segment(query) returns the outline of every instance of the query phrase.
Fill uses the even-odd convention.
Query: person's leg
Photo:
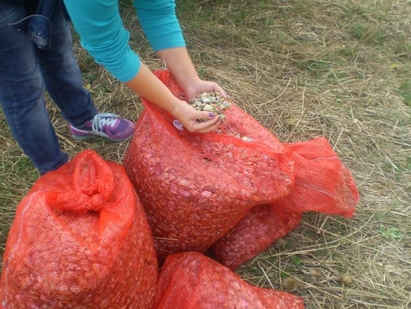
[[[9,126],[14,137],[38,170],[42,174],[55,169],[64,164],[68,159],[68,155],[61,151],[56,135],[47,113],[44,97],[44,84],[36,55],[36,51],[29,37],[19,32],[9,24],[20,20],[25,17],[25,11],[20,1],[0,1],[0,102]]]
[[[89,92],[83,88],[82,76],[73,52],[70,24],[66,19],[63,12],[61,0],[57,0],[55,6],[51,21],[52,23],[52,33],[50,49],[38,49],[40,65],[45,82],[46,88],[50,96],[60,109],[64,118],[71,124],[75,126],[80,126],[91,119],[97,114],[97,110],[92,100]]]
[[[89,92],[84,89],[82,85],[82,76],[74,55],[72,48],[72,42],[70,24],[65,18],[62,8],[62,2],[57,0],[55,7],[55,11],[52,17],[52,31],[51,46],[50,50],[38,50],[42,71],[46,84],[46,88],[50,95],[61,111],[64,117],[70,124],[70,129],[74,138],[82,140],[98,136],[102,136],[108,138],[113,141],[121,141],[129,138],[132,134],[134,126],[132,122],[110,113],[98,114]]]

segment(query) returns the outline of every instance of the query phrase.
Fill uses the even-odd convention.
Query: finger
[[[219,92],[224,98],[229,99],[229,98],[228,94],[224,91],[222,87],[221,87],[217,84],[215,84],[214,87],[214,91]]]
[[[196,119],[199,119],[207,121],[215,118],[219,118],[217,114],[212,112],[200,111],[195,115]]]
[[[210,127],[207,128],[201,131],[201,133],[215,132],[218,128],[221,123],[221,121],[218,121],[218,122]]]
[[[218,128],[221,123],[221,121],[218,116],[216,119],[213,119],[205,122],[197,123],[194,129],[195,129],[195,132],[201,133],[205,133],[209,132],[214,131]]]

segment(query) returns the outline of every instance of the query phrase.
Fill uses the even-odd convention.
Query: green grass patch
[[[402,97],[403,97],[404,103],[405,104],[410,107],[411,107],[411,79],[409,78],[408,78],[401,82],[399,89]]]
[[[363,44],[376,45],[383,45],[385,41],[385,34],[378,27],[370,25],[364,24],[354,24],[350,29],[350,33],[352,37]]]

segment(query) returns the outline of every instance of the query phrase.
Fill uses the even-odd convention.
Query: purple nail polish
[[[210,111],[209,116],[210,117],[215,117],[215,113],[211,113]]]
[[[174,120],[173,123],[174,126],[179,130],[183,130],[184,128],[184,127],[178,120]]]

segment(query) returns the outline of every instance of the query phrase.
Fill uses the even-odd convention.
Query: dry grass
[[[274,1],[197,1],[177,0],[179,12],[191,55],[198,70],[204,78],[216,80],[230,95],[232,100],[253,116],[284,142],[307,140],[321,135],[326,137],[354,176],[361,196],[354,218],[350,219],[313,213],[306,214],[300,226],[294,231],[238,270],[242,278],[256,285],[282,290],[286,278],[295,278],[298,284],[292,292],[303,297],[307,308],[411,308],[411,55],[411,3],[405,0],[323,1],[316,0]],[[35,181],[37,174],[11,137],[1,114],[1,144],[0,189],[1,239],[3,244],[17,204]],[[100,110],[112,111],[136,120],[141,110],[140,100],[93,63],[76,42],[75,47],[86,82]],[[95,149],[107,159],[121,162],[127,143],[114,144],[101,140],[79,144],[71,140],[65,123],[57,111],[50,105],[51,115],[64,148],[73,155],[87,148]],[[122,13],[127,26],[132,33],[132,43],[145,61],[153,69],[162,68],[162,64],[150,50],[135,19],[133,10],[125,6]],[[338,277],[346,272],[354,279],[350,286],[341,285]]]

